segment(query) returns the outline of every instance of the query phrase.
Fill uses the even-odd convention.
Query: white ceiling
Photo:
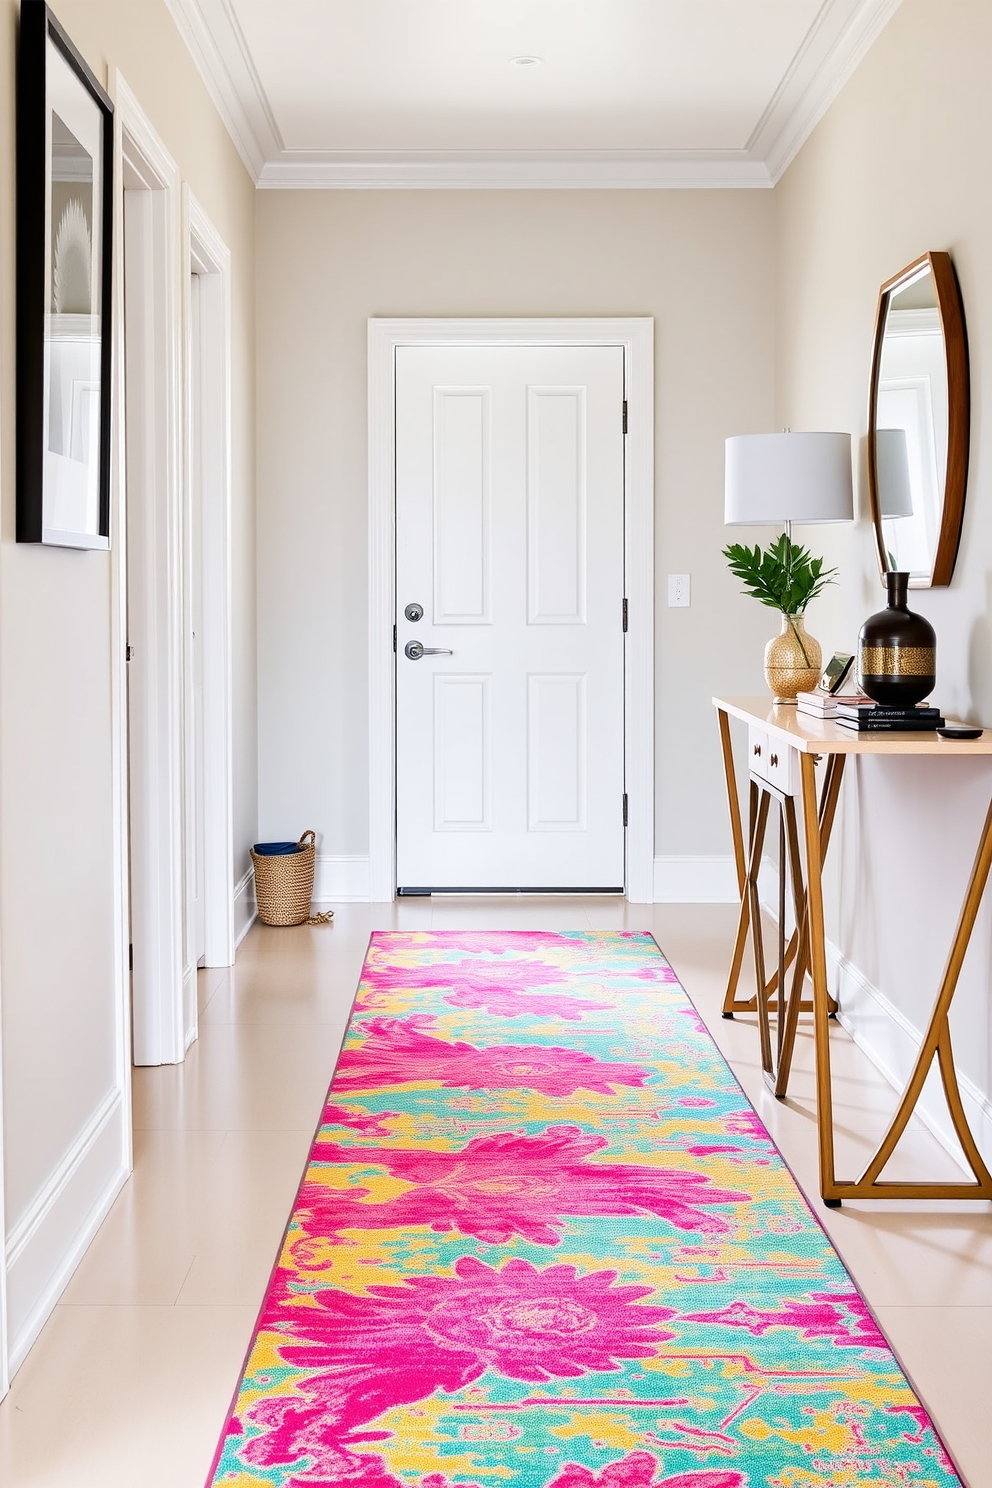
[[[901,0],[166,0],[254,179],[264,187],[770,186],[775,183]],[[519,55],[539,57],[539,65],[514,65]]]

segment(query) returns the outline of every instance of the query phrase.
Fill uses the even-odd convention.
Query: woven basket
[[[273,926],[292,926],[307,922],[310,918],[315,866],[315,832],[308,829],[299,840],[300,852],[277,855],[262,855],[250,850],[254,868],[255,888],[258,916],[263,923]]]

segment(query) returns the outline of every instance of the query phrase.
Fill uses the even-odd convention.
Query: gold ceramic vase
[[[822,655],[819,643],[806,632],[802,614],[790,615],[782,614],[782,631],[768,642],[764,655],[764,673],[767,685],[774,695],[775,703],[795,703],[797,692],[815,689],[821,675]]]

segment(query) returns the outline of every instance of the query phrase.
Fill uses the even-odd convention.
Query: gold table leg
[[[787,1091],[800,1012],[803,1008],[802,993],[805,977],[808,942],[806,923],[806,895],[803,881],[800,844],[794,799],[786,796],[781,804],[779,921],[780,969],[777,1021],[777,1054],[774,1063],[765,1067],[766,1080],[777,1099],[784,1099]],[[784,851],[787,847],[789,858],[789,873],[793,894],[793,910],[797,927],[791,942],[797,949],[791,987],[787,999],[784,993],[785,958],[781,955],[784,939],[785,875]],[[768,1020],[767,1001],[758,1016]]]
[[[807,897],[803,879],[801,847],[794,798],[759,787],[760,800],[747,871],[747,897],[752,925],[756,986],[765,986],[766,996],[756,1001],[762,1066],[765,1081],[778,1099],[783,1099],[787,1093],[800,1011],[811,1008],[802,998],[808,955]],[[770,806],[773,795],[779,804],[778,974],[766,981],[758,880]],[[791,884],[796,929],[789,943],[796,955],[789,996],[785,992],[786,949],[785,928],[786,878]],[[821,821],[831,821],[840,783],[840,770],[832,770],[821,799]],[[770,1012],[772,1002],[776,1003],[775,1041],[773,1045]],[[828,1012],[837,1007],[828,997]],[[821,825],[821,850],[826,848]]]
[[[844,1198],[888,1198],[907,1199],[992,1198],[992,1178],[967,1123],[954,1067],[948,1014],[992,866],[992,802],[988,810],[947,964],[921,1048],[898,1108],[879,1147],[858,1180],[836,1179],[821,872],[820,832],[812,757],[801,755],[807,863],[807,907],[814,1000],[817,1105],[821,1195],[828,1206],[838,1206]],[[883,1181],[880,1176],[892,1155],[914,1111],[935,1056],[938,1062],[948,1107],[956,1133],[976,1181],[972,1182],[923,1181],[919,1182]]]
[[[727,787],[736,868],[739,891],[743,897],[746,881],[746,863],[740,810],[736,787],[736,778],[733,757],[729,718],[726,710],[718,709],[718,715],[725,775]],[[752,819],[753,815],[754,798],[752,791]]]
[[[759,790],[759,801],[748,866],[746,891],[749,909],[754,960],[756,989],[765,989],[766,983],[764,949],[758,881],[771,798],[767,790]],[[758,1017],[762,1065],[765,1071],[771,1069],[772,1061],[766,997],[762,996],[755,998],[760,1012]]]
[[[733,1018],[735,1012],[753,1011],[757,1005],[755,997],[742,1000],[737,998],[736,993],[743,964],[750,925],[750,897],[747,887],[747,869],[745,865],[742,877],[739,873],[739,885],[741,896],[741,904],[734,950],[722,1012],[723,1018]],[[759,791],[757,785],[751,780],[749,796],[748,860],[752,850],[757,816]],[[736,802],[736,784],[731,782],[730,791]]]
[[[803,882],[801,851],[794,802],[790,796],[785,802],[785,818],[796,927],[791,943],[796,949],[792,984],[779,1033],[780,1052],[772,1088],[777,1099],[784,1099],[787,1092],[800,1011],[815,1011],[814,1003],[803,1001],[802,992],[809,961],[809,937],[806,887]],[[844,755],[830,755],[828,759],[819,805],[819,858],[821,870],[825,861],[835,819],[845,760]],[[828,1015],[833,1016],[837,1011],[837,1002],[827,993]]]

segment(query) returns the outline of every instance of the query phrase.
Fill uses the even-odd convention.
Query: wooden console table
[[[739,887],[743,900],[724,1012],[757,1011],[765,1073],[777,1096],[785,1095],[799,1011],[810,1008],[814,1021],[820,1186],[825,1203],[836,1207],[845,1198],[892,1198],[907,1199],[992,1198],[992,1178],[968,1125],[955,1073],[948,1016],[992,863],[992,803],[986,816],[950,953],[920,1051],[896,1112],[880,1144],[859,1178],[847,1181],[836,1177],[829,1033],[830,1000],[827,983],[821,875],[835,815],[846,759],[851,755],[953,757],[992,756],[992,730],[973,741],[947,741],[930,732],[860,734],[764,698],[713,698],[719,721]],[[975,1181],[892,1182],[881,1177],[916,1107],[935,1056],[953,1124]],[[789,853],[797,928],[772,980],[765,983],[757,891],[757,877],[770,801],[777,798],[783,810],[782,837]],[[745,723],[749,731],[750,818],[747,848],[741,819],[729,720]],[[739,1000],[737,990],[749,928],[755,937],[757,986],[754,999]],[[767,1004],[774,995],[778,1000],[778,1065],[771,1046]],[[805,881],[795,810],[796,797],[800,802],[805,838]],[[827,760],[822,794],[817,798],[815,768],[818,757]],[[807,967],[813,983],[812,1005],[800,1001]],[[786,1000],[784,978],[788,965],[794,966],[791,990]],[[780,882],[780,911],[784,909],[784,882]]]

